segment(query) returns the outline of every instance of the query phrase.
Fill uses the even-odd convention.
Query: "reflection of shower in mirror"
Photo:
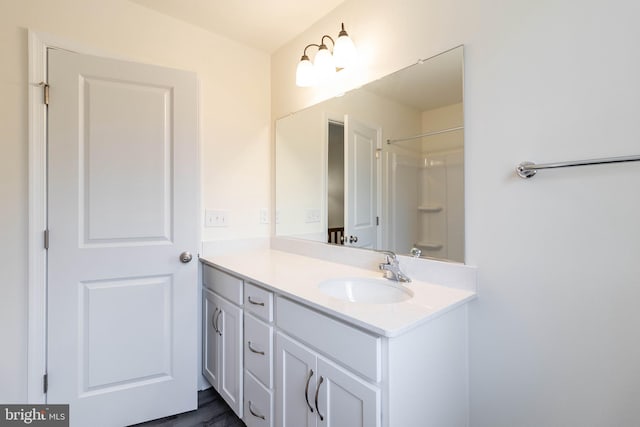
[[[431,129],[418,138],[407,137],[393,141],[389,153],[392,166],[388,168],[389,178],[388,198],[393,208],[390,213],[390,236],[389,247],[399,253],[409,253],[412,248],[418,248],[423,256],[464,262],[464,216],[462,215],[464,203],[464,193],[462,104],[454,105],[423,111],[423,129]],[[453,124],[461,125],[447,128]]]

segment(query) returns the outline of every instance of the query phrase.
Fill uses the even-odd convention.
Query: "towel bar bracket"
[[[533,166],[536,164],[535,163],[527,161],[526,161],[519,164],[516,169],[517,174],[522,178],[530,178],[536,175],[537,171],[536,169],[529,169],[525,167],[529,166]]]

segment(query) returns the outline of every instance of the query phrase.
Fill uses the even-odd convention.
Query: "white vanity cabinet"
[[[339,367],[312,350],[278,331],[276,341],[277,362],[276,401],[276,417],[278,426],[287,427],[343,426],[347,427],[379,427],[381,422],[380,403],[380,389],[367,383],[348,371]]]
[[[413,283],[413,300],[396,304],[363,304],[334,301],[315,295],[315,280],[289,274],[293,260],[304,264],[304,271],[316,271],[314,277],[326,271],[326,265],[315,267],[315,261],[270,252],[249,266],[245,256],[224,258],[220,266],[232,275],[207,264],[203,265],[204,299],[204,374],[248,427],[464,427],[468,426],[468,323],[466,302],[475,294],[426,284]],[[371,322],[364,319],[372,314],[386,320]],[[406,321],[402,319],[412,316],[418,320]]]
[[[239,305],[242,304],[242,280],[210,267],[203,266],[203,375],[219,393],[236,414],[241,417],[243,412],[242,402],[243,390],[243,312]]]

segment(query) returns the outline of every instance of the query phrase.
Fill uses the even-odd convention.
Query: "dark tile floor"
[[[135,427],[245,427],[245,424],[235,415],[231,409],[221,397],[212,387],[198,393],[198,409],[194,411],[184,413],[135,425]]]

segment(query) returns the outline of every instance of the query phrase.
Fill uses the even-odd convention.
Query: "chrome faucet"
[[[411,282],[411,278],[401,271],[398,260],[396,254],[390,251],[378,251],[385,255],[385,262],[379,264],[379,269],[382,270],[385,278],[398,282]]]

